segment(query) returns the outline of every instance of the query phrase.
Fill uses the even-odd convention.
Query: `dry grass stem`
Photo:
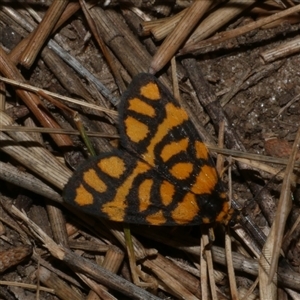
[[[65,184],[72,173],[65,166],[60,164],[52,154],[44,148],[38,144],[29,148],[20,145],[19,143],[24,144],[25,142],[28,144],[35,144],[35,142],[28,134],[19,132],[10,132],[11,139],[3,133],[1,133],[1,140],[5,141],[11,141],[11,145],[7,145],[6,147],[2,147],[2,151],[4,151],[16,159],[21,162],[30,169],[35,171],[37,173],[43,178],[50,182],[61,189],[62,189]],[[5,124],[11,124],[12,120],[5,114],[0,112],[1,114],[1,122]]]
[[[201,41],[210,36],[214,33],[218,31],[221,27],[228,23],[231,19],[235,18],[255,2],[255,0],[246,1],[240,0],[231,0],[211,13],[202,21],[189,38],[181,50],[182,52],[189,51],[189,49],[194,47]]]
[[[3,82],[1,82],[0,85],[0,109],[2,112],[5,108],[5,98],[6,100],[5,94],[5,90],[6,92],[5,86]]]
[[[33,86],[28,84],[6,78],[0,76],[0,80],[4,82],[6,82],[15,86],[18,87],[22,88],[26,90],[38,93],[40,91],[46,94],[55,98],[63,100],[74,104],[78,104],[78,105],[99,111],[100,111],[113,115],[117,115],[117,111],[107,109],[103,107],[82,101],[72,98],[64,96],[42,89]],[[90,102],[95,102],[93,101],[92,101]]]
[[[196,253],[194,254],[201,256],[198,264],[199,268],[199,275],[201,279],[200,282],[202,298],[205,299],[207,299],[209,294],[208,289],[209,284],[208,283],[208,275],[207,271],[208,267],[207,260],[205,256],[203,254],[206,246],[203,238],[201,238],[200,243],[200,247],[197,247],[199,248],[195,251]],[[196,251],[198,250],[198,254],[196,254],[197,252]],[[199,265],[200,262],[200,267]]]
[[[102,38],[90,14],[87,6],[85,2],[86,1],[80,0],[80,4],[90,28],[93,35],[97,41],[100,48],[102,52],[105,57],[108,64],[116,80],[116,82],[119,88],[120,92],[124,92],[126,88],[125,84],[118,70],[118,66],[114,62],[112,54],[109,51]]]
[[[25,189],[36,193],[41,196],[45,197],[59,203],[63,203],[63,200],[60,194],[46,184],[42,181],[31,174],[26,172],[20,172],[20,170],[13,166],[6,163],[0,162],[0,179],[4,180],[17,186],[25,188]]]
[[[28,68],[31,67],[43,45],[47,39],[52,30],[55,26],[58,20],[65,9],[69,1],[67,0],[54,0],[52,4],[44,16],[42,21],[36,29],[22,55],[20,59],[21,64]]]
[[[167,287],[170,292],[177,297],[183,299],[189,299],[194,300],[199,299],[192,294],[189,290],[182,285],[182,283],[176,280],[177,276],[177,274],[176,273],[176,278],[175,277],[167,273],[160,265],[155,264],[155,261],[150,260],[146,260],[143,264],[145,266],[150,269],[153,273],[157,275],[157,276]]]
[[[38,276],[40,281],[45,285],[55,291],[55,294],[62,299],[66,299],[83,300],[83,297],[77,292],[68,285],[56,275],[45,268],[44,267],[40,267],[40,268],[37,275]]]
[[[126,28],[120,19],[118,15],[112,10],[103,11],[100,7],[93,7],[91,11],[93,18],[96,23],[103,38],[106,43],[114,52],[120,61],[126,68],[129,74],[133,76],[141,72],[145,72],[147,70],[147,66],[151,60],[151,56],[144,51],[134,35]],[[119,47],[120,44],[123,47]],[[126,39],[123,37],[126,36]]]
[[[182,55],[188,53],[195,53],[201,49],[219,44],[225,41],[239,36],[246,33],[270,23],[281,18],[288,16],[292,14],[300,12],[300,4],[290,8],[283,11],[262,19],[260,20],[226,32],[219,33],[211,38],[200,42],[193,46],[188,49],[185,49],[179,52]]]
[[[244,158],[246,159],[258,161],[283,165],[287,165],[288,161],[287,159],[276,157],[274,157],[263,155],[251,153],[247,153],[230,149],[223,149],[211,145],[207,145],[207,146],[211,151],[215,151],[218,153],[225,155],[231,156],[235,158],[240,159]],[[300,166],[299,162],[295,162],[296,167]]]
[[[53,289],[35,285],[22,283],[18,282],[0,281],[0,285],[7,286],[13,286],[20,287],[25,289],[29,289],[35,290],[40,289],[38,290],[43,291],[48,292],[53,294],[56,292]]]
[[[154,37],[156,41],[159,41],[166,37],[167,35],[171,33],[178,23],[186,13],[188,9],[184,9],[177,14],[171,17],[160,20],[148,21],[141,24],[142,28],[142,35],[147,35],[151,33]]]
[[[35,115],[38,119],[45,127],[49,127],[60,128],[60,127],[54,119],[40,100],[36,95],[30,92],[24,91],[18,88],[16,91],[18,95],[30,109]],[[24,81],[18,70],[10,61],[6,53],[0,47],[0,69],[1,73],[10,78],[16,80],[20,82]],[[59,135],[53,135],[52,138],[58,145],[63,146],[67,146],[72,144],[71,140],[67,136]]]
[[[260,286],[261,296],[264,296],[266,291],[268,296],[276,292],[272,288],[274,288],[273,282],[278,280],[275,274],[278,268],[278,261],[281,249],[285,226],[288,217],[292,207],[291,190],[293,187],[291,182],[293,173],[293,168],[300,143],[300,129],[299,129],[296,136],[291,156],[290,156],[288,165],[287,165],[285,177],[284,177],[275,220],[272,225],[270,234],[265,245],[263,249],[262,255],[260,260],[263,266],[267,266],[264,269],[260,268]],[[265,260],[270,261],[270,266],[265,264]],[[272,255],[262,258],[264,254],[269,255],[269,253]]]
[[[17,247],[9,249],[10,250],[0,252],[0,273],[2,273],[7,269],[13,266],[18,264],[22,261],[32,253],[32,249],[31,245],[24,245]]]
[[[185,14],[169,36],[165,40],[152,59],[149,69],[149,73],[154,74],[161,70],[176,52],[190,33],[190,31],[194,28],[196,24],[211,5],[211,1],[194,1],[188,9]]]
[[[13,132],[20,131],[18,132],[43,133],[48,133],[74,135],[80,135],[80,132],[77,130],[57,129],[46,128],[40,127],[36,127],[7,125],[1,125],[0,130],[0,131]],[[95,136],[101,138],[101,137],[114,139],[118,139],[119,135],[102,134],[98,132],[90,132],[90,131],[86,133],[89,136]]]
[[[205,247],[209,247],[209,243],[210,243],[209,237],[207,234],[203,234],[202,236],[203,244],[203,249],[204,249],[203,253],[207,262],[208,278],[208,282],[212,299],[218,299],[217,292],[216,284],[215,281],[213,263],[211,250]]]
[[[117,273],[123,261],[124,257],[124,252],[115,246],[111,246],[107,251],[103,262],[102,265],[105,268],[113,272],[113,273]]]
[[[88,296],[89,299],[96,299],[96,300],[101,299],[114,300],[118,300],[114,296],[110,294],[104,286],[90,279],[86,276],[82,274],[78,273],[77,276],[91,289]]]
[[[300,37],[296,38],[290,41],[279,46],[274,49],[263,52],[261,55],[263,59],[266,63],[269,63],[278,59],[289,56],[293,54],[298,53],[300,52]]]

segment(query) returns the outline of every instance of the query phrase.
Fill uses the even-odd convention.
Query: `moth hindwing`
[[[102,154],[88,160],[77,169],[65,188],[64,197],[66,202],[75,206],[87,213],[114,221],[140,224],[157,225],[192,225],[217,222],[227,223],[232,213],[223,187],[207,149],[200,138],[186,111],[179,106],[166,87],[161,84],[152,74],[139,74],[134,78],[123,96],[119,109],[120,116],[119,129],[121,136],[121,143],[124,149]]]

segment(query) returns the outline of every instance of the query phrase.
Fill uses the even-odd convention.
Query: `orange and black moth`
[[[218,222],[226,224],[230,219],[233,212],[229,205],[224,188],[206,147],[200,138],[186,111],[179,106],[171,94],[152,74],[140,74],[135,77],[122,97],[119,109],[120,116],[119,127],[123,149],[116,150],[109,153],[105,153],[87,160],[76,170],[64,189],[64,198],[66,202],[89,214],[115,221],[122,222],[163,226],[184,225],[193,225]]]

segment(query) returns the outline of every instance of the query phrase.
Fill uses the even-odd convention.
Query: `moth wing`
[[[186,201],[181,201],[186,197],[185,193],[180,192],[174,185],[165,180],[161,180],[154,169],[146,163],[133,157],[128,153],[121,151],[115,151],[113,152],[100,155],[89,160],[80,166],[65,187],[64,198],[67,203],[78,208],[86,213],[114,221],[140,224],[155,225],[171,225],[186,224],[190,225],[197,224],[201,222],[197,217],[199,210],[195,199],[190,199],[186,198]],[[181,203],[180,207],[177,203]],[[194,201],[191,205],[191,200]]]
[[[154,75],[146,74],[140,74],[134,78],[127,91],[122,98],[120,109],[120,130],[123,146],[146,162],[151,166],[164,178],[175,184],[179,185],[196,194],[210,194],[220,183],[212,160],[205,145],[201,140],[193,124],[189,119],[187,112],[177,104],[174,98],[164,85],[159,82]]]

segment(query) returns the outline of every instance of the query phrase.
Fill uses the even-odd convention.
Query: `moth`
[[[227,224],[232,217],[233,211],[230,207],[223,185],[218,175],[213,161],[206,147],[197,132],[186,111],[179,106],[167,88],[152,75],[143,73],[135,77],[122,97],[119,109],[119,129],[122,147],[109,153],[103,153],[86,161],[76,170],[64,189],[64,200],[84,212],[99,217],[119,222],[163,226],[186,225],[193,225],[218,222]]]

